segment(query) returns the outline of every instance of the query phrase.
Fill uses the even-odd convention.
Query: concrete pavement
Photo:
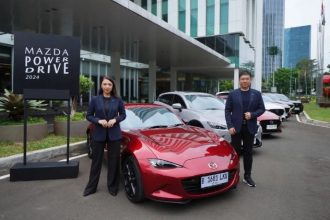
[[[253,176],[257,184],[257,188],[251,188],[241,183],[236,190],[213,197],[194,201],[186,205],[165,204],[151,201],[147,201],[141,204],[133,204],[126,199],[123,188],[116,197],[112,197],[107,191],[106,182],[106,167],[103,168],[97,193],[88,197],[82,197],[82,193],[88,178],[90,160],[86,157],[80,159],[80,173],[77,179],[18,182],[11,183],[8,179],[0,181],[0,219],[16,220],[21,219],[80,219],[164,219],[230,219],[234,220],[259,219],[276,220],[281,219],[318,220],[329,219],[330,213],[328,206],[330,199],[330,150],[329,146],[330,140],[330,129],[299,123],[293,117],[283,124],[283,132],[272,136],[264,137],[263,147],[254,150],[254,157]]]

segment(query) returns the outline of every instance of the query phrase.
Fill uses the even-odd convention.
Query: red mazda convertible
[[[141,202],[145,198],[160,201],[180,203],[184,203],[193,199],[212,196],[236,187],[239,180],[239,159],[237,154],[230,144],[213,133],[205,129],[186,125],[173,113],[164,107],[153,104],[126,104],[126,110],[127,118],[120,124],[123,133],[122,148],[122,172],[125,192],[129,200],[133,202]],[[93,126],[89,126],[88,131],[88,138],[90,143],[90,133],[93,132]]]

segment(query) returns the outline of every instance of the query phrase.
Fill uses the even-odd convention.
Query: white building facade
[[[0,89],[11,89],[13,84],[13,60],[12,47],[14,43],[14,31],[22,31],[54,35],[73,36],[79,38],[81,43],[80,60],[80,74],[87,76],[95,82],[95,86],[85,98],[86,103],[98,91],[100,78],[105,74],[115,79],[118,91],[126,102],[153,102],[159,93],[166,91],[181,90],[200,91],[212,93],[217,92],[217,80],[224,79],[234,79],[234,87],[238,86],[238,70],[246,64],[254,70],[253,88],[261,90],[261,53],[262,19],[256,19],[262,17],[262,0],[130,0],[85,0],[77,4],[76,0],[57,1],[47,0],[43,1],[36,7],[28,7],[35,2],[31,0],[21,1],[9,0],[4,2],[0,10]]]
[[[238,86],[236,77],[238,73],[237,68],[244,68],[253,66],[254,78],[253,85],[256,89],[261,90],[261,86],[262,68],[261,64],[262,52],[262,26],[263,0],[130,0],[160,19],[161,19],[190,36],[197,39],[203,38],[204,43],[231,60],[234,67],[235,76],[234,87]],[[217,50],[216,41],[224,41],[229,42],[229,47],[237,52],[234,56],[226,54],[224,50]],[[215,41],[215,44],[208,45],[205,41]],[[214,36],[225,36],[217,39],[207,38]],[[230,38],[234,38],[238,36],[230,46]],[[220,72],[218,75],[221,80],[222,77]]]

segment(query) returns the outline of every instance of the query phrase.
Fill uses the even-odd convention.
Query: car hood
[[[264,102],[264,103],[266,110],[275,109],[283,109],[285,108],[280,105],[275,103],[269,102]]]
[[[301,104],[301,101],[299,100],[289,100],[293,103],[296,104]]]
[[[135,131],[135,135],[143,142],[144,146],[149,148],[157,157],[157,158],[183,165],[186,160],[202,157],[209,156],[228,156],[232,151],[231,145],[227,142],[219,138],[216,134],[205,129],[195,127],[191,126],[180,126],[182,127],[169,128],[165,128],[142,130]]]
[[[257,118],[258,121],[267,120],[280,120],[280,117],[277,115],[271,112],[266,110],[264,113]]]
[[[223,124],[224,125],[226,125],[225,116],[225,111],[224,109],[220,110],[195,110],[189,109],[194,112],[195,112],[206,121],[215,122],[219,122]]]

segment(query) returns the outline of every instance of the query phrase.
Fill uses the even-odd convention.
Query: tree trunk
[[[70,112],[71,117],[73,117],[77,110],[77,96],[74,96],[72,99],[71,110],[71,114]]]

